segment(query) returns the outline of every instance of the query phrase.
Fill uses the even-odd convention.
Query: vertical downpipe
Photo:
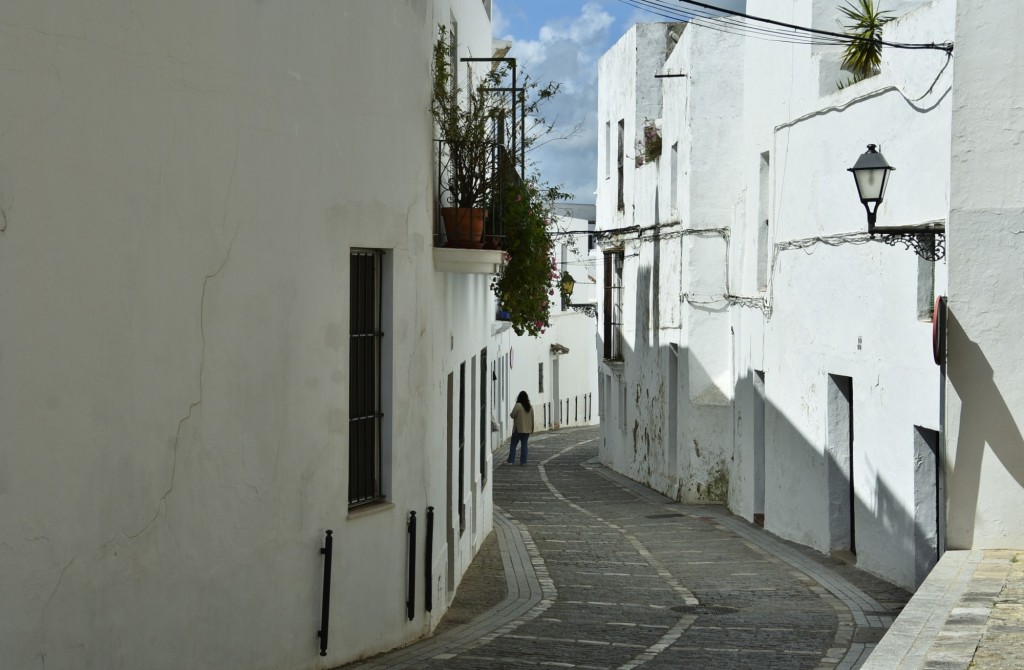
[[[321,627],[318,632],[318,636],[320,640],[320,656],[326,656],[328,642],[331,575],[333,544],[332,530],[326,530],[325,546],[320,549],[320,553],[324,556],[323,589],[321,619]]]
[[[427,520],[425,544],[425,564],[424,568],[425,582],[425,609],[428,613],[432,611],[432,554],[434,523],[434,506],[428,506],[427,511]]]
[[[408,540],[408,573],[407,610],[407,616],[410,621],[414,619],[415,613],[415,570],[416,530],[416,511],[410,511],[407,528]]]

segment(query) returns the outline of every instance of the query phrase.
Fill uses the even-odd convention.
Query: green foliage
[[[535,176],[524,181],[517,178],[509,178],[503,190],[503,207],[507,238],[507,247],[504,264],[492,281],[491,287],[502,309],[510,311],[512,328],[516,334],[536,336],[543,334],[550,325],[550,310],[555,290],[553,283],[561,278],[553,254],[553,242],[549,225],[552,219],[554,202],[569,196],[558,189],[543,186]]]
[[[848,0],[847,4],[839,8],[850,22],[843,25],[844,33],[855,39],[844,49],[842,67],[853,74],[853,79],[846,82],[841,86],[846,86],[874,75],[880,70],[882,47],[882,27],[895,18],[888,12],[881,11],[874,0]]]
[[[646,120],[644,127],[644,134],[642,142],[638,142],[637,151],[637,166],[656,161],[660,158],[662,151],[662,135],[654,121]]]
[[[444,171],[445,187],[458,207],[486,207],[493,204],[503,223],[506,242],[505,262],[490,284],[502,310],[510,311],[512,328],[518,334],[540,335],[548,328],[554,280],[560,278],[552,255],[553,245],[549,224],[553,219],[554,202],[572,197],[560,189],[543,183],[535,171],[524,179],[515,173],[519,150],[526,152],[551,140],[554,126],[541,115],[541,106],[556,96],[560,86],[554,82],[541,86],[522,71],[518,72],[515,117],[510,112],[508,100],[494,91],[509,88],[509,69],[503,65],[486,69],[475,86],[465,91],[456,86],[452,64],[456,62],[455,44],[445,26],[439,26],[438,37],[434,45],[431,112],[443,139],[448,160]],[[522,146],[504,148],[497,163],[493,159],[498,137],[519,137]],[[525,118],[528,128],[518,127]]]
[[[444,173],[445,185],[456,207],[486,207],[492,188],[490,169],[492,152],[497,137],[495,119],[499,118],[501,111],[498,98],[488,89],[496,87],[505,71],[501,68],[487,70],[475,87],[465,90],[455,85],[455,74],[452,70],[452,63],[457,62],[454,42],[444,26],[440,26],[433,52],[433,78],[431,112],[444,141],[448,159]]]

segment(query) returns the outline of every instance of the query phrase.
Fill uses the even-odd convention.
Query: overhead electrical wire
[[[693,0],[618,0],[624,4],[673,21],[689,22],[702,27],[725,33],[782,43],[842,46],[868,39],[846,34],[806,27],[717,7]],[[952,53],[953,43],[908,43],[879,40],[880,45],[902,49],[933,49]],[[689,8],[680,7],[679,2],[685,3]]]
[[[775,28],[768,28],[749,24],[742,21],[711,12],[695,9],[681,9],[677,4],[658,0],[618,0],[624,4],[675,21],[686,22],[706,28],[729,34],[752,37],[777,42],[799,44],[824,44],[841,45],[847,43],[849,39],[844,40],[817,38],[797,32]]]
[[[778,42],[801,44],[842,44],[846,42],[831,38],[827,40],[792,31],[754,25],[730,17],[699,9],[682,9],[675,3],[662,0],[620,0],[622,3],[671,20],[691,23],[703,27],[725,33],[743,36],[748,36]]]
[[[719,8],[694,0],[677,0],[686,4],[702,7],[707,10],[721,11],[733,16],[778,26],[815,35],[830,37],[844,42],[868,41],[877,42],[885,46],[903,49],[935,49],[952,52],[953,44],[948,42],[940,44],[932,43],[912,43],[890,42],[883,40],[876,40],[796,25],[762,17],[758,17],[732,10]]]

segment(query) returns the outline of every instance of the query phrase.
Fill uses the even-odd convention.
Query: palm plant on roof
[[[850,22],[843,24],[844,33],[852,38],[843,53],[842,67],[853,74],[853,83],[878,73],[881,62],[882,46],[882,29],[889,22],[895,18],[892,14],[881,10],[874,0],[849,0],[846,5],[838,8]]]

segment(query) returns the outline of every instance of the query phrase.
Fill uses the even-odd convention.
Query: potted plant
[[[491,196],[494,170],[493,165],[496,148],[496,120],[501,113],[491,90],[504,74],[502,69],[489,70],[476,85],[465,90],[457,85],[453,65],[457,60],[456,47],[446,28],[440,25],[433,52],[433,81],[431,111],[440,133],[439,152],[442,199],[441,213],[449,246],[480,248],[487,206]]]

